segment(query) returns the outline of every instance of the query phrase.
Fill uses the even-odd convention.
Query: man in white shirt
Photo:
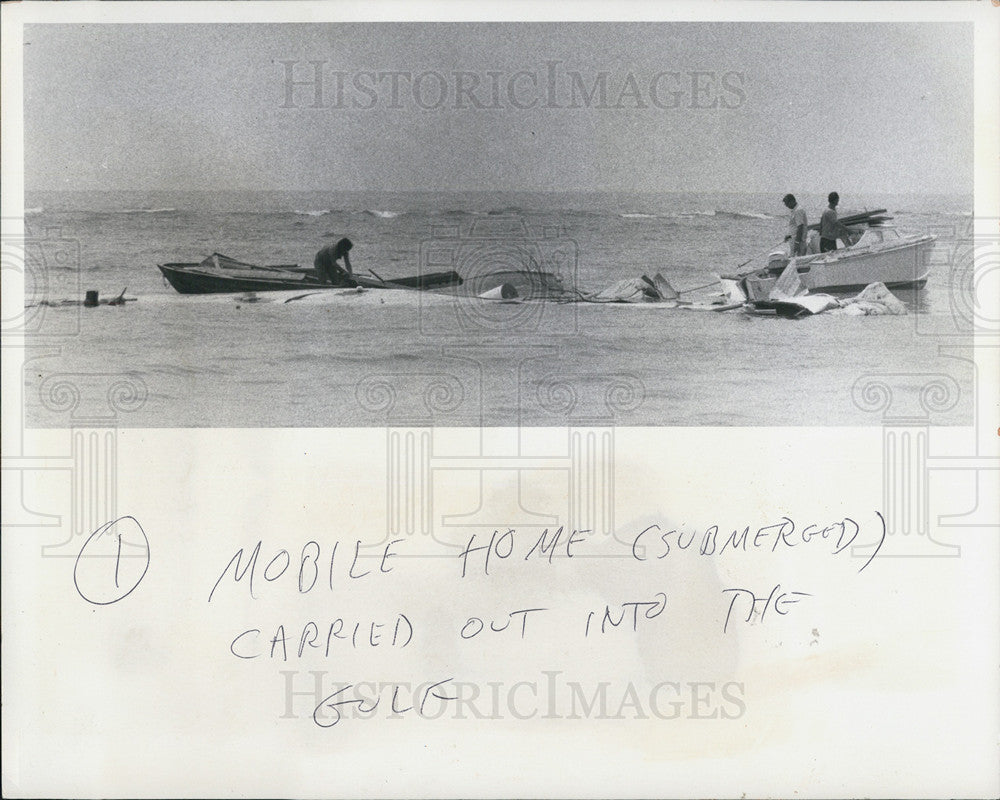
[[[783,199],[784,205],[792,212],[789,221],[789,232],[784,241],[790,241],[790,253],[792,257],[803,255],[806,249],[806,237],[808,226],[806,214],[803,208],[797,204],[796,198],[791,194],[786,194]]]

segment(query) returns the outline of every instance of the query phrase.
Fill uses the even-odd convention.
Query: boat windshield
[[[899,232],[895,228],[869,227],[864,232],[860,239],[852,247],[862,247],[894,242],[900,238]]]

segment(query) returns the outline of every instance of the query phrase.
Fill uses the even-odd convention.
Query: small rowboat
[[[438,289],[462,285],[462,278],[454,271],[421,274],[404,278],[386,279],[355,275],[351,281],[335,285],[320,280],[314,270],[296,265],[259,266],[246,263],[216,253],[199,263],[185,263],[173,262],[157,265],[162,274],[174,289],[183,294],[201,294],[235,292],[258,292],[305,289],[313,290],[352,287],[424,290]]]

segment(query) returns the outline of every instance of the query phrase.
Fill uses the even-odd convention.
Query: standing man
[[[784,241],[790,241],[790,256],[794,257],[805,254],[806,242],[806,237],[808,226],[806,214],[803,208],[797,204],[796,198],[791,194],[786,194],[783,199],[783,203],[791,212],[789,224],[789,232]]]
[[[354,286],[353,273],[348,253],[354,246],[348,238],[342,238],[334,244],[326,245],[317,252],[314,261],[314,268],[320,281],[328,282],[335,286]],[[343,266],[336,263],[343,258]]]
[[[838,192],[831,192],[828,196],[829,207],[822,214],[820,225],[820,252],[827,252],[837,249],[837,239],[839,235],[848,244],[850,240],[850,231],[839,222],[836,208],[840,200]]]

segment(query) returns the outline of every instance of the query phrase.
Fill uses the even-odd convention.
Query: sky
[[[25,25],[25,186],[30,190],[237,190],[749,192],[945,193],[971,193],[973,176],[972,25],[932,23],[670,23],[390,23],[225,25],[153,24]]]

